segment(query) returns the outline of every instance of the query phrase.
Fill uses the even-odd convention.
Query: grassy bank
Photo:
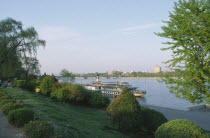
[[[14,96],[19,100],[23,101],[25,105],[34,110],[36,119],[39,119],[51,122],[56,128],[57,131],[59,131],[59,135],[63,134],[61,135],[68,137],[72,136],[75,137],[108,137],[110,138],[123,137],[120,133],[107,129],[106,130],[106,126],[111,126],[111,122],[107,119],[106,112],[103,110],[96,109],[85,107],[78,106],[74,105],[64,104],[57,102],[54,101],[47,97],[41,95],[37,95],[33,92],[32,92],[18,88],[5,88],[4,90]]]

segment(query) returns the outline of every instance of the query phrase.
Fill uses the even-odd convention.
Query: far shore
[[[162,79],[165,77],[108,77],[110,78],[104,77],[100,77],[100,79]],[[74,77],[77,79],[85,79],[85,77]],[[87,77],[87,79],[96,79],[96,77]],[[175,79],[178,77],[170,77]]]

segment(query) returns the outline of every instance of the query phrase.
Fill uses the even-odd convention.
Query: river
[[[120,81],[129,82],[133,87],[137,87],[141,90],[146,90],[147,94],[143,97],[145,98],[137,99],[139,102],[139,103],[143,105],[145,104],[171,108],[176,109],[184,110],[188,110],[189,107],[197,106],[199,104],[193,104],[185,100],[174,97],[176,96],[172,94],[169,91],[169,90],[164,83],[160,83],[157,79],[133,79],[127,78],[125,79],[100,79],[101,82],[109,82]],[[76,80],[75,78],[75,83],[84,84],[89,84],[97,80],[93,79],[83,79],[77,78]]]

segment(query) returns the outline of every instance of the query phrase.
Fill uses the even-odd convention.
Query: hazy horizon
[[[162,52],[160,49],[166,46],[160,43],[165,40],[155,35],[154,32],[161,32],[162,20],[168,20],[169,12],[173,12],[173,3],[177,0],[167,1],[160,1],[152,0],[144,1],[134,0],[128,1],[114,0],[93,0],[85,1],[79,0],[75,1],[71,0],[55,1],[45,0],[30,1],[23,0],[19,1],[9,0],[2,0],[1,4],[3,5],[0,10],[0,20],[10,17],[22,22],[25,28],[26,27],[34,26],[38,33],[40,38],[47,41],[45,49],[39,48],[37,56],[40,62],[42,75],[45,72],[49,74],[58,74],[64,68],[72,72],[78,73],[99,72],[110,72],[113,70],[120,70],[125,72],[136,71],[152,71],[155,65],[160,65],[164,71],[165,69],[163,62],[170,59],[171,52]]]

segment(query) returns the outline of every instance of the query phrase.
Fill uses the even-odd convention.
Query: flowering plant
[[[35,90],[35,92],[38,92],[36,93],[40,92],[40,88],[37,87]]]

